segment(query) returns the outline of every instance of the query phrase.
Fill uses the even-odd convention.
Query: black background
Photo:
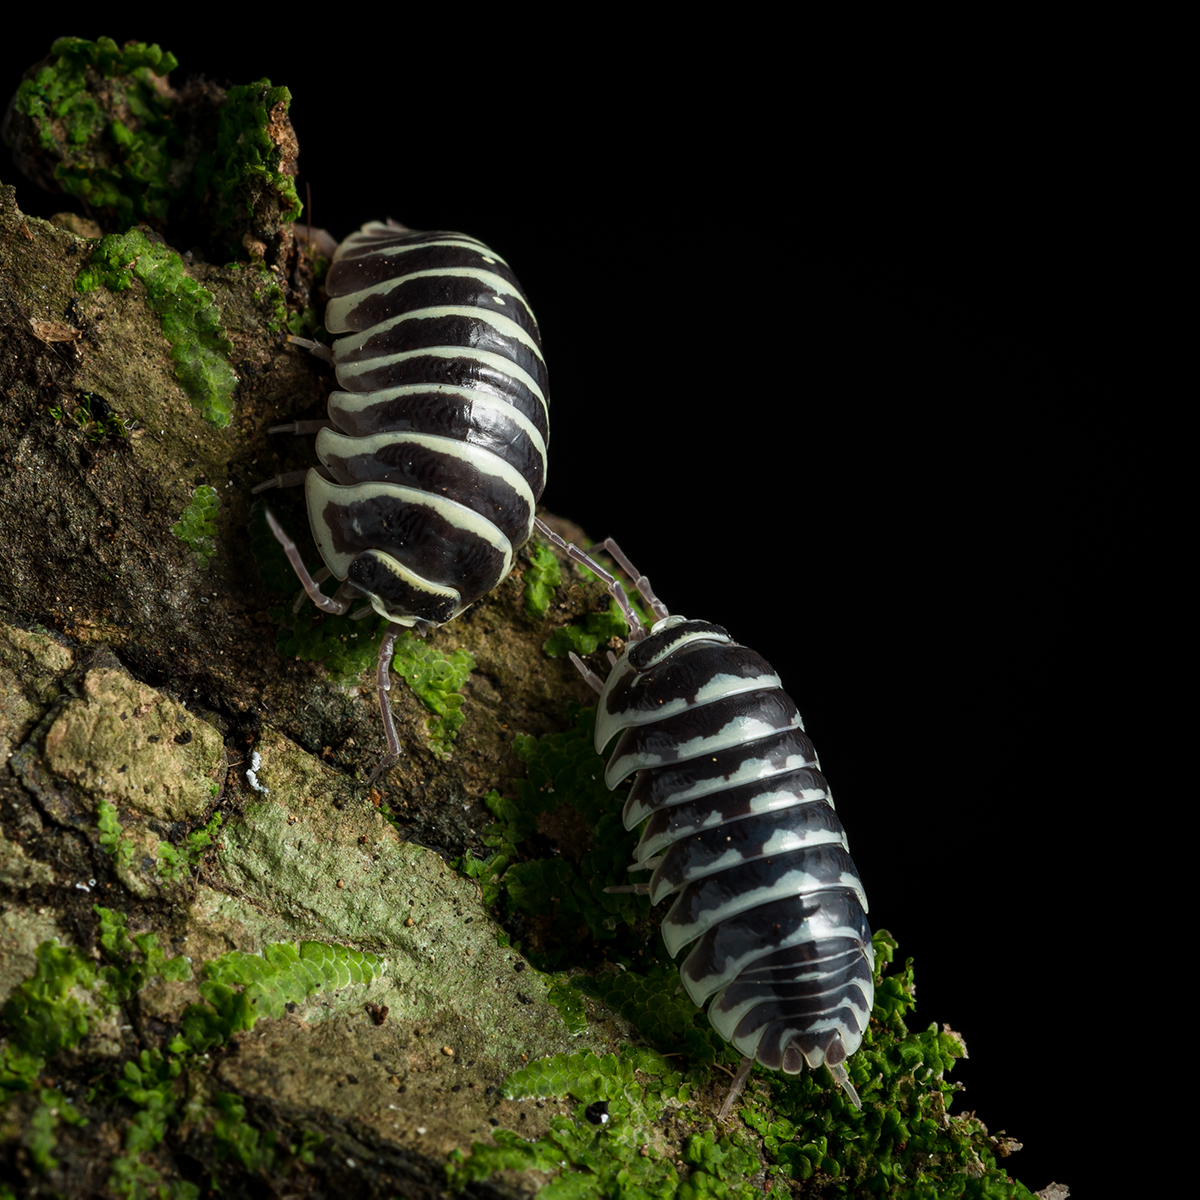
[[[1077,886],[1079,828],[1095,820],[1095,747],[1084,746],[1082,708],[1098,700],[1094,658],[1105,646],[1106,540],[1087,395],[1076,371],[1078,161],[1060,128],[1082,119],[1053,83],[1053,61],[951,65],[934,54],[858,57],[855,41],[776,46],[772,31],[715,31],[691,50],[668,35],[563,43],[547,56],[514,27],[508,50],[456,13],[434,34],[387,16],[349,23],[351,15],[285,30],[47,29],[45,37],[4,38],[4,94],[61,32],[156,40],[182,60],[174,81],[199,71],[226,85],[267,77],[289,87],[313,221],[340,238],[367,220],[392,216],[417,229],[458,229],[482,238],[513,265],[539,318],[551,381],[552,441],[546,505],[598,537],[614,534],[673,611],[717,621],[773,662],[800,707],[829,779],[871,902],[871,924],[891,930],[916,965],[919,1004],[910,1024],[947,1023],[966,1037],[972,1058],[954,1072],[968,1087],[954,1104],[1026,1143],[1008,1168],[1035,1190],[1055,1179],[1081,1187],[1090,1169],[1070,1112],[1081,1090],[1106,991],[1089,959]],[[0,175],[27,210],[44,216],[69,203],[44,200],[0,157]]]

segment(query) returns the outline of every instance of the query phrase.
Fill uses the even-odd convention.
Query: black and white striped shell
[[[313,468],[305,479],[309,520],[323,561],[336,578],[353,582],[381,615],[400,625],[446,622],[494,588],[510,572],[516,550],[527,540],[545,480],[548,431],[547,375],[535,319],[517,281],[505,261],[476,239],[455,233],[421,233],[372,222],[340,244],[327,276],[326,328],[338,337],[331,352],[340,389],[330,396],[327,413],[335,428],[319,431],[316,454],[332,480]]]
[[[619,734],[604,776],[610,790],[637,773],[622,816],[628,830],[649,819],[634,856],[639,864],[662,855],[649,884],[651,902],[679,893],[660,928],[671,957],[692,944],[679,974],[697,1006],[712,998],[707,1015],[718,1034],[747,1057],[794,1075],[803,1065],[835,1067],[859,1047],[872,1009],[874,960],[865,894],[813,748],[795,706],[770,664],[715,625],[671,615],[657,623],[645,640],[631,642],[606,679],[597,710],[595,744],[599,753]]]

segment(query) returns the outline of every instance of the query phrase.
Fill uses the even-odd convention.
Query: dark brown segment
[[[388,554],[416,574],[461,592],[464,603],[471,603],[492,589],[502,576],[504,557],[490,543],[450,522],[432,508],[416,503],[400,503],[385,497],[367,495],[343,504],[327,503],[322,511],[322,520],[338,553],[355,556],[372,549]]]
[[[485,473],[453,452],[442,452],[422,444],[408,442],[398,437],[370,454],[358,454],[346,457],[327,452],[321,458],[337,483],[344,485],[373,481],[412,487],[438,497],[449,497],[491,521],[514,546],[519,546],[527,535],[533,516],[525,497],[497,475]]]

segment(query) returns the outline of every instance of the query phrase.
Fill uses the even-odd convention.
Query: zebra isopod
[[[630,640],[603,682],[572,656],[599,695],[594,742],[598,754],[615,741],[604,778],[610,790],[634,776],[622,817],[627,830],[646,822],[631,870],[654,870],[648,884],[638,886],[654,904],[673,894],[676,898],[660,927],[671,958],[691,947],[680,968],[681,983],[721,1037],[744,1055],[740,1072],[720,1113],[726,1116],[754,1061],[789,1074],[825,1065],[858,1108],[862,1104],[843,1064],[860,1046],[874,1003],[874,959],[865,893],[814,749],[795,705],[769,663],[716,625],[671,615],[612,541],[604,545],[633,580],[658,619],[646,633],[615,578],[538,522],[541,531],[605,579],[631,625]]]
[[[532,530],[535,508],[545,483],[548,430],[547,374],[535,318],[517,280],[504,260],[478,240],[457,233],[415,232],[391,221],[370,223],[338,245],[326,281],[326,329],[338,336],[331,349],[301,342],[333,362],[339,389],[328,397],[328,422],[300,422],[272,429],[302,433],[319,427],[315,450],[322,466],[269,481],[255,490],[304,480],[310,527],[327,572],[343,583],[333,597],[323,596],[294,544],[270,514],[268,520],[311,599],[325,611],[344,614],[359,597],[389,622],[380,652],[378,674],[388,753],[376,774],[400,754],[388,701],[388,665],[396,636],[406,626],[423,631],[451,620],[502,582]]]

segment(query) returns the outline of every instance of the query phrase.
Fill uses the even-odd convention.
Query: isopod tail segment
[[[793,700],[783,692],[777,673],[759,654],[739,644],[720,626],[670,615],[645,579],[611,541],[604,544],[655,615],[650,631],[643,629],[616,577],[538,522],[541,533],[603,579],[631,627],[629,642],[603,682],[573,655],[574,663],[598,694],[595,741],[598,754],[613,742],[604,778],[610,790],[635,777],[622,816],[627,830],[646,822],[631,870],[654,870],[649,883],[619,890],[645,891],[653,903],[677,893],[661,932],[671,957],[691,947],[680,968],[681,983],[720,1036],[743,1054],[742,1063],[718,1116],[727,1117],[755,1061],[789,1075],[825,1065],[855,1107],[862,1106],[844,1063],[863,1041],[874,999],[874,953],[866,917],[867,901],[828,787]]]

